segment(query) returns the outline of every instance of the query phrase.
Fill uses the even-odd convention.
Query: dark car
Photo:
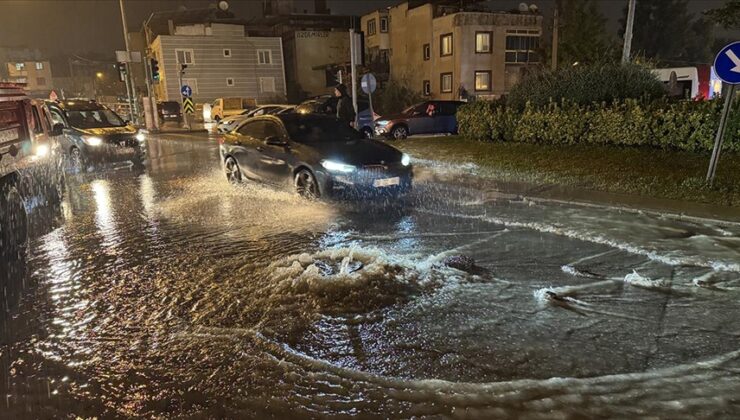
[[[224,136],[220,149],[221,160],[228,180],[235,184],[247,178],[274,184],[292,185],[301,196],[312,198],[333,196],[342,194],[353,195],[372,193],[400,194],[410,190],[413,175],[409,157],[396,149],[382,142],[366,139],[359,132],[329,116],[293,113],[289,114],[255,117],[243,123],[237,130]]]
[[[338,97],[331,95],[320,95],[304,101],[295,108],[297,113],[306,114],[315,114],[336,115],[336,108],[338,101]],[[369,138],[373,136],[373,119],[379,116],[371,112],[368,101],[362,98],[358,98],[358,121],[359,125],[357,129]]]
[[[176,101],[165,101],[157,104],[157,111],[160,123],[164,123],[170,121],[181,123],[182,121],[182,114],[181,110],[180,103]]]
[[[419,103],[408,108],[399,114],[381,117],[375,121],[375,135],[393,139],[403,139],[411,135],[422,134],[434,134],[457,133],[457,123],[456,116],[457,108],[466,102],[454,101],[444,101],[436,100]]]
[[[61,142],[72,166],[79,169],[124,162],[130,162],[137,166],[142,166],[146,157],[145,134],[141,132],[108,108],[92,100],[79,99],[48,103],[51,116],[55,124],[62,124],[64,128]]]

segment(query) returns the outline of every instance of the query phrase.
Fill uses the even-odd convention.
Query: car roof
[[[96,110],[107,109],[106,107],[100,104],[93,100],[87,99],[70,99],[56,102],[53,103],[62,109],[67,110],[81,111],[90,110]]]

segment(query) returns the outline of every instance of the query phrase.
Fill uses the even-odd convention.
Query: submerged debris
[[[476,266],[475,260],[471,257],[463,255],[458,255],[446,257],[442,262],[442,264],[448,267],[463,271],[470,273],[477,270],[479,266]]]

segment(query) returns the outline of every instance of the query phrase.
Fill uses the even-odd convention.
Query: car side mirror
[[[275,136],[270,136],[265,139],[265,143],[268,145],[273,146],[279,146],[283,147],[288,145],[288,142],[285,141],[279,137]]]
[[[55,123],[52,128],[50,134],[52,136],[58,136],[63,134],[64,128],[64,124],[60,123]]]

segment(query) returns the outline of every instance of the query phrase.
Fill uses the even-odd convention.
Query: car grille
[[[135,138],[131,137],[116,136],[116,137],[109,138],[106,142],[111,145],[117,147],[127,148],[134,147],[138,146],[138,142]]]

